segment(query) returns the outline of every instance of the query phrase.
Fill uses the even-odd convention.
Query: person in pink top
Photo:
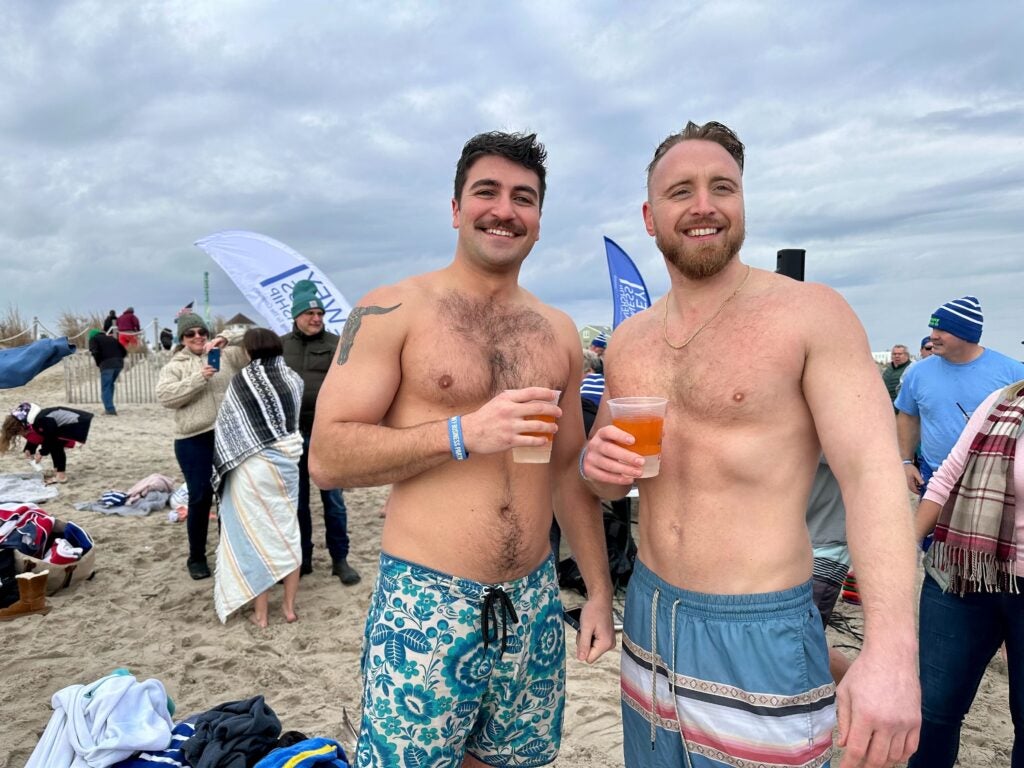
[[[954,765],[958,753],[962,721],[971,706],[987,664],[1005,641],[1010,684],[1010,709],[1015,732],[1011,768],[1024,768],[1024,594],[1024,469],[1024,379],[994,392],[975,410],[950,454],[932,477],[917,513],[915,527],[920,540],[934,529],[934,544],[924,560],[926,573],[920,600],[920,668],[922,699],[922,721],[919,749],[909,762],[909,768],[943,768]]]

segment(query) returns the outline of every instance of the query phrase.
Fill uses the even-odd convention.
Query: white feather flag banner
[[[291,330],[293,322],[291,314],[292,294],[295,283],[301,280],[309,280],[315,283],[325,311],[324,322],[326,330],[340,335],[351,308],[350,304],[327,276],[295,250],[272,238],[251,231],[231,230],[213,234],[196,241],[195,245],[208,254],[227,274],[250,303],[275,332],[283,334]]]

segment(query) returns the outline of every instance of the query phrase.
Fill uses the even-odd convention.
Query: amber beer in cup
[[[512,447],[513,462],[518,463],[549,463],[554,435],[550,433],[526,432],[520,434],[536,437],[546,437],[546,444],[542,446],[516,447]],[[555,423],[556,417],[542,414],[536,414],[529,417],[530,419],[549,423]],[[554,389],[554,395],[551,401],[535,401],[538,402],[552,402],[557,404],[561,391]]]
[[[635,439],[635,444],[624,447],[645,457],[641,478],[653,477],[659,474],[663,428],[667,399],[658,397],[625,397],[609,399],[608,403],[614,426],[632,435]]]

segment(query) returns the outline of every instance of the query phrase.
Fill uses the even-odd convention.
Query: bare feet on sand
[[[267,628],[268,624],[268,619],[266,615],[260,616],[255,612],[250,615],[249,619],[251,623],[260,628]]]
[[[292,623],[297,621],[298,617],[294,610],[295,609],[288,610],[290,609],[283,608],[282,612],[287,623]]]

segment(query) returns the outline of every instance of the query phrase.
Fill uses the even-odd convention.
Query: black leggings
[[[26,441],[25,450],[34,455],[37,450],[41,448],[42,455],[49,455],[53,464],[54,470],[59,473],[65,473],[67,462],[66,451],[62,442],[58,439],[50,441],[44,439],[41,444],[34,443]]]
[[[183,473],[189,494],[187,525],[189,548],[189,560],[206,560],[206,547],[213,496],[212,478],[214,447],[214,431],[211,430],[194,436],[175,440],[174,446],[176,458]]]

